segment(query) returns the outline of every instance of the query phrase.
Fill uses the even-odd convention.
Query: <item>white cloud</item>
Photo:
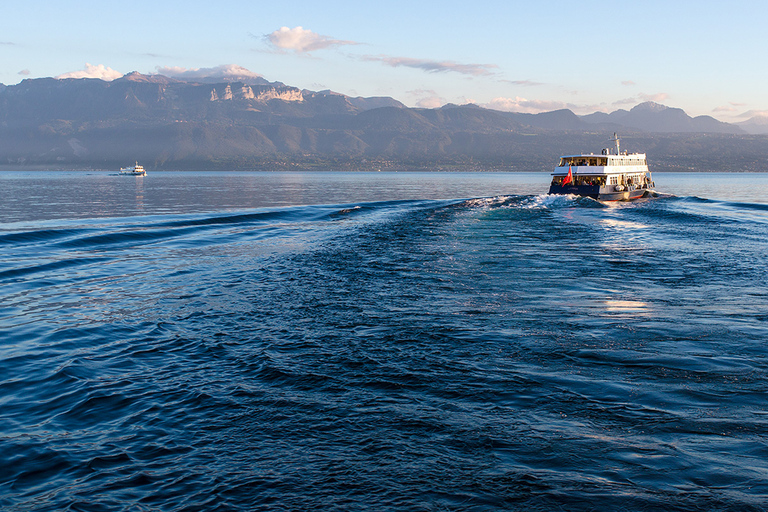
[[[480,105],[486,108],[503,111],[525,113],[536,113],[545,112],[562,109],[571,107],[568,104],[557,101],[531,100],[520,97],[510,98],[498,97],[493,99],[489,103]]]
[[[639,103],[639,102],[638,98],[634,97],[628,97],[630,98],[626,98],[619,100],[613,102],[613,105],[619,106],[620,105],[635,105]]]
[[[95,78],[110,81],[122,77],[123,74],[113,69],[100,64],[95,66],[87,62],[83,70],[69,72],[56,76],[55,79],[80,78]]]
[[[750,118],[754,117],[761,118],[768,118],[768,110],[750,110],[736,116],[739,118]]]
[[[334,39],[330,37],[315,33],[300,26],[291,29],[284,26],[277,30],[264,36],[267,42],[274,47],[280,50],[289,50],[298,53],[309,53],[313,51],[344,45],[354,45],[359,43],[351,41],[346,41]]]
[[[666,100],[670,96],[666,93],[644,94],[641,93],[637,96],[643,101],[662,102]]]
[[[407,93],[416,99],[415,107],[432,109],[433,108],[438,108],[447,103],[446,99],[439,96],[437,92],[433,90],[418,89],[409,91]]]
[[[423,98],[417,101],[416,105],[418,108],[433,109],[438,108],[445,104],[445,100],[437,96],[431,97]]]
[[[362,60],[380,62],[392,67],[409,67],[435,73],[444,72],[454,72],[473,76],[490,75],[494,74],[489,70],[498,68],[498,66],[491,64],[463,64],[450,61],[442,61],[419,59],[403,57],[393,57],[384,55],[372,56],[362,56]]]
[[[636,85],[634,81],[628,80],[621,82],[621,85],[626,86],[632,86]]]
[[[158,74],[174,78],[188,80],[211,78],[225,80],[241,80],[247,78],[261,78],[261,75],[253,72],[241,66],[233,64],[227,64],[209,68],[186,68],[173,66],[171,67],[156,67]]]
[[[670,96],[666,93],[647,94],[641,93],[636,96],[626,98],[619,100],[613,102],[612,105],[616,106],[627,105],[636,105],[643,102],[651,102],[660,103],[666,100]]]
[[[518,86],[540,86],[545,85],[542,83],[529,80],[501,80],[501,82],[509,83]]]
[[[509,98],[501,97],[496,97],[488,103],[478,105],[485,108],[509,112],[526,113],[534,114],[539,113],[567,109],[578,115],[583,115],[605,110],[605,105],[599,104],[576,104],[559,101],[526,99],[522,97]]]

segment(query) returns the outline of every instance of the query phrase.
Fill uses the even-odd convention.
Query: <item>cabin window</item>
[[[574,157],[566,157],[560,158],[558,166],[561,167],[573,166],[577,167],[586,166],[605,166],[609,165],[609,159],[606,157],[588,157],[576,156]],[[618,165],[615,161],[611,160],[612,165]]]
[[[577,176],[575,179],[575,184],[582,186],[601,186],[605,184],[605,177],[597,176]]]

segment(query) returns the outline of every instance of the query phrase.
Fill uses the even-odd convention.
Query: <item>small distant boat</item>
[[[613,139],[616,148],[615,155],[608,149],[603,149],[602,155],[588,154],[570,155],[562,156],[558,166],[553,170],[549,194],[562,195],[569,194],[593,198],[604,201],[627,201],[645,197],[656,197],[655,186],[647,164],[646,154],[621,152],[619,138],[615,132]]]
[[[119,175],[140,176],[146,176],[146,170],[140,165],[139,165],[137,161],[133,167],[120,168]]]

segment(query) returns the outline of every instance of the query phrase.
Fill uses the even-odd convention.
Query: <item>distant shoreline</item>
[[[395,167],[384,169],[356,168],[345,167],[341,168],[294,167],[260,168],[154,168],[145,166],[149,176],[154,173],[176,173],[180,172],[199,173],[224,173],[239,172],[246,173],[250,172],[257,173],[381,173],[521,173],[549,174],[551,170],[547,169],[495,168],[491,167],[485,168],[478,166],[457,166],[438,166],[434,168],[410,166]],[[0,164],[0,174],[6,172],[86,172],[115,176],[121,176],[116,168],[99,168],[79,166],[51,166],[39,164],[31,165]],[[652,173],[683,173],[706,174],[728,173],[741,174],[763,174],[768,173],[768,169],[764,170],[683,169],[667,168],[651,168]]]

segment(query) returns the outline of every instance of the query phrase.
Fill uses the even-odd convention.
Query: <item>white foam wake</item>
[[[519,205],[521,208],[530,209],[548,209],[548,208],[565,206],[573,204],[578,197],[574,195],[557,195],[542,194],[528,198]]]

